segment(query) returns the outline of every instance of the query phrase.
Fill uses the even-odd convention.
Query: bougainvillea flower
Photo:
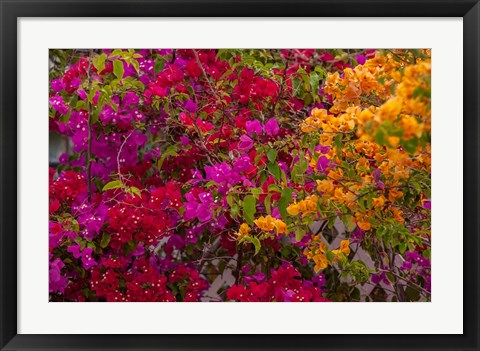
[[[252,121],[246,121],[246,130],[249,135],[254,135],[252,134],[261,135],[262,133],[262,127],[259,121],[258,120],[254,120]]]
[[[190,99],[186,101],[184,108],[188,111],[192,113],[193,113],[197,112],[198,108],[198,105],[192,100]]]
[[[253,147],[254,141],[246,135],[242,135],[240,138],[240,142],[238,146],[238,150],[241,151],[246,152],[248,151]]]
[[[67,283],[67,278],[62,275],[61,270],[65,266],[61,260],[58,258],[50,262],[49,267],[50,265],[49,272],[49,293],[64,293]]]
[[[275,118],[270,118],[265,124],[264,128],[266,133],[271,136],[275,136],[278,134],[279,130],[279,126]]]
[[[49,99],[49,102],[53,109],[54,109],[60,113],[60,114],[64,115],[69,111],[69,107],[65,105],[62,97],[58,95],[55,95]]]
[[[81,249],[80,245],[71,245],[73,246],[69,246],[67,249],[68,252],[72,253],[75,258],[80,258],[81,256]]]
[[[53,91],[57,93],[61,92],[65,87],[65,85],[62,79],[60,78],[56,78],[58,79],[53,79],[51,82],[51,86]]]
[[[324,172],[326,171],[330,163],[330,161],[326,156],[322,156],[318,159],[316,167],[318,171]]]
[[[358,64],[363,65],[364,65],[366,61],[366,57],[363,55],[356,55],[355,58],[358,63]]]

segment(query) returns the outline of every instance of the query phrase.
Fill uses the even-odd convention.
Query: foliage
[[[50,131],[71,138],[73,152],[61,156],[59,168],[50,170],[50,301],[430,301],[430,152],[430,52],[426,50],[123,50],[109,50],[51,50]],[[226,284],[213,291],[214,280],[223,278]]]

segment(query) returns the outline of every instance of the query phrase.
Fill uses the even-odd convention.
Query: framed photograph
[[[480,4],[476,1],[276,1],[36,1],[1,1],[2,28],[1,85],[1,316],[1,350],[98,349],[221,349],[478,350],[478,156]]]

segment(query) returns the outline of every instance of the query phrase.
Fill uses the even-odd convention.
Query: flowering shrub
[[[50,301],[319,301],[431,301],[430,228],[430,132],[430,50],[123,50],[50,50],[50,131],[69,137],[72,151],[61,156],[58,168],[50,168],[49,213]]]

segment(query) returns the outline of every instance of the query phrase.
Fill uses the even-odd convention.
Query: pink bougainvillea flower
[[[316,167],[318,171],[324,172],[326,171],[330,163],[330,161],[326,156],[322,156],[318,159]]]
[[[262,133],[262,127],[259,121],[258,120],[255,120],[251,121],[247,121],[246,124],[246,130],[249,135],[258,134],[256,135],[261,135]]]
[[[87,246],[82,252],[82,256],[81,260],[82,260],[83,267],[87,270],[97,265],[97,262],[93,259],[92,255],[93,251],[92,248],[88,248]]]
[[[79,258],[81,257],[81,249],[80,245],[72,245],[67,248],[67,251],[73,254],[74,257],[78,259]]]
[[[189,99],[185,104],[184,108],[188,111],[192,113],[193,113],[197,112],[198,108],[198,106],[193,100]]]
[[[271,136],[275,136],[278,134],[279,130],[279,126],[275,118],[270,118],[266,123],[264,127],[266,133]]]
[[[248,151],[253,147],[254,141],[246,135],[242,135],[240,138],[240,142],[238,146],[238,150],[243,152],[247,152]]]
[[[62,275],[61,272],[62,268],[65,266],[63,262],[58,258],[50,262],[49,277],[49,293],[56,293],[58,292],[63,294],[65,290],[67,283],[67,278]]]
[[[69,111],[69,107],[65,105],[62,97],[58,95],[54,95],[56,96],[51,97],[49,101],[50,105],[57,111],[61,114],[64,115]]]
[[[359,65],[364,65],[366,61],[366,57],[364,55],[360,54],[361,55],[356,55],[355,58]]]
[[[62,79],[61,78],[57,78],[57,79],[52,80],[51,85],[53,91],[57,93],[63,91],[65,87],[65,85]]]

